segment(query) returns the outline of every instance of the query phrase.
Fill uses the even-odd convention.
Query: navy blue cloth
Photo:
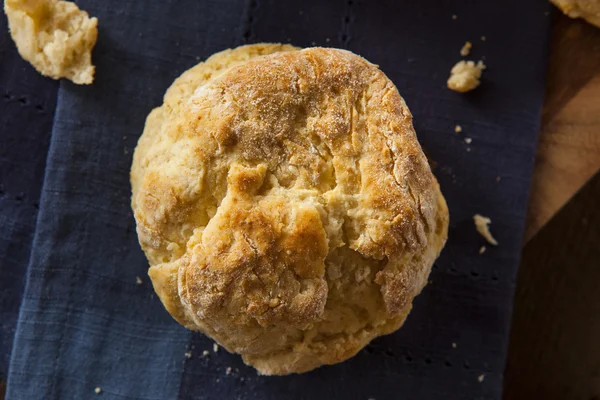
[[[40,191],[52,126],[58,83],[41,76],[19,56],[8,32],[7,19],[0,17],[0,384],[6,377],[20,303],[25,280],[25,276],[39,204]]]
[[[512,301],[543,94],[549,19],[547,2],[483,2],[426,0],[418,2],[375,1],[267,0],[98,1],[84,0],[77,3],[99,19],[99,39],[93,57],[98,70],[93,86],[78,86],[61,81],[35,234],[8,377],[7,399],[82,399],[95,397],[96,387],[105,399],[369,399],[500,399]],[[128,175],[133,150],[150,109],[161,104],[162,95],[176,76],[210,54],[228,47],[258,41],[289,42],[301,46],[319,45],[348,48],[377,64],[396,83],[414,115],[417,134],[432,160],[451,212],[450,239],[431,276],[431,283],[418,298],[405,326],[399,332],[376,340],[352,360],[305,374],[282,377],[260,377],[237,356],[212,350],[212,342],[202,335],[190,332],[174,323],[155,296],[146,273],[148,265],[138,245],[129,204],[130,191]],[[466,40],[474,42],[471,58],[488,63],[481,87],[469,94],[456,94],[444,87],[450,69],[460,58],[459,51]],[[474,230],[472,214],[488,215],[500,246],[481,255],[477,252],[484,241]],[[453,132],[456,124],[463,126],[461,134]]]

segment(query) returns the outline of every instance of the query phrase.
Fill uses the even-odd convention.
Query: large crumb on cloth
[[[497,246],[498,244],[497,240],[493,237],[489,229],[489,224],[491,223],[491,219],[487,217],[477,214],[476,213],[473,217],[476,228],[479,233],[492,245]]]
[[[458,62],[451,70],[451,74],[447,82],[447,85],[449,89],[459,92],[466,92],[474,89],[479,86],[482,72],[486,67],[482,61],[480,61],[476,64],[472,61],[463,61]]]

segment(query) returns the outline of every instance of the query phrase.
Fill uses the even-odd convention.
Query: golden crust
[[[446,242],[448,210],[414,133],[410,112],[391,81],[376,66],[348,51],[318,48],[299,50],[289,46],[261,44],[221,52],[183,74],[166,93],[164,105],[150,113],[135,153],[131,172],[132,200],[140,242],[151,264],[149,273],[156,290],[168,311],[182,324],[210,335],[229,351],[240,353],[246,362],[265,374],[302,372],[351,357],[375,337],[398,329],[406,318],[413,299],[425,285],[432,264]]]
[[[600,27],[600,0],[552,0],[550,1],[562,10],[562,12],[572,18],[583,18],[595,26]]]

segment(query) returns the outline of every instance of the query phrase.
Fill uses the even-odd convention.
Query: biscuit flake
[[[5,0],[4,9],[8,19],[11,36],[16,45],[21,57],[33,65],[38,72],[53,79],[66,78],[77,84],[92,84],[94,77],[95,68],[91,63],[91,52],[96,42],[97,36],[97,18],[89,18],[87,12],[80,10],[73,2],[53,0]]]
[[[462,48],[461,47],[460,54],[462,56],[468,56],[472,47],[472,43],[468,41],[466,41]]]
[[[476,228],[479,233],[492,245],[497,246],[498,244],[497,240],[493,237],[489,229],[489,224],[491,223],[491,219],[478,214],[475,214],[473,217]]]
[[[447,83],[449,89],[459,92],[466,92],[474,89],[479,86],[482,72],[486,67],[482,61],[480,61],[476,64],[472,61],[463,61],[458,62],[451,70],[451,73]]]

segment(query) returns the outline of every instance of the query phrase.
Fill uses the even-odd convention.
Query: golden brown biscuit
[[[97,36],[97,18],[89,18],[87,13],[79,9],[76,4],[68,1],[48,0],[5,0],[4,10],[8,18],[10,31],[12,37],[22,58],[31,63],[41,74],[56,79],[64,77],[78,84],[92,84],[94,77],[95,68],[91,63],[91,52],[96,42]]]
[[[413,130],[411,114],[391,81],[374,65],[349,51],[319,48],[301,50],[285,45],[262,44],[242,47],[217,54],[183,74],[166,93],[163,105],[151,112],[135,152],[131,173],[132,203],[140,242],[151,264],[149,275],[166,309],[184,326],[206,333],[231,352],[241,353],[243,360],[265,374],[284,374],[307,371],[321,365],[336,363],[353,356],[374,337],[392,332],[401,326],[411,308],[412,299],[424,288],[432,264],[446,241],[449,211]]]
[[[551,0],[551,2],[561,9],[563,13],[572,18],[583,18],[593,25],[600,27],[600,0]]]

